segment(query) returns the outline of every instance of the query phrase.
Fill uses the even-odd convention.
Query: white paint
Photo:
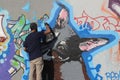
[[[5,31],[4,33],[3,26],[2,22],[3,20],[3,16],[0,16],[0,37],[5,37],[6,39]]]

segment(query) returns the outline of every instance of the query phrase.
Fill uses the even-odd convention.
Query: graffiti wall
[[[119,0],[103,0],[99,1],[95,0],[89,1],[91,0],[55,0],[57,1],[39,0],[34,1],[30,0],[24,1],[9,0],[6,5],[6,1],[0,0],[0,75],[0,80],[29,80],[29,72],[30,68],[29,63],[29,54],[23,50],[23,43],[27,35],[31,32],[29,27],[31,22],[36,22],[38,26],[38,31],[45,30],[45,26],[44,23],[47,22],[50,26],[54,33],[55,34],[50,34],[46,36],[48,44],[47,51],[43,55],[44,63],[43,76],[44,80],[48,78],[52,80],[120,80],[120,54],[119,35],[120,37],[119,30],[120,23],[119,20],[119,15],[120,17],[119,10],[120,4]],[[52,36],[55,35],[55,38]]]
[[[86,0],[83,1],[79,0],[81,1],[76,0],[72,1],[73,0],[68,0],[71,5],[75,5],[73,7],[74,19],[80,28],[86,27],[85,23],[89,23],[91,27],[91,31],[87,29],[88,34],[92,32],[92,36],[92,37],[101,38],[105,40],[103,41],[102,42],[102,43],[98,41],[97,44],[99,44],[99,46],[93,43],[89,40],[86,42],[80,43],[79,48],[83,51],[82,55],[84,63],[85,61],[86,69],[87,73],[90,79],[91,80],[118,80],[120,79],[119,74],[119,58],[120,58],[119,54],[119,23],[120,25],[119,18],[119,0],[104,0],[98,1],[94,0],[90,1]],[[117,34],[118,36],[116,36],[114,32],[117,32],[118,34]],[[87,35],[86,38],[90,37],[91,35]],[[111,31],[113,32],[108,32]],[[113,38],[114,35],[114,40]],[[115,39],[115,43],[114,41]],[[101,45],[103,46],[100,46]]]

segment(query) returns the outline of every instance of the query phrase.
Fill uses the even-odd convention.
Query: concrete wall
[[[75,21],[79,24],[77,25],[82,25],[87,22],[89,22],[91,24],[93,32],[94,31],[96,32],[92,34],[96,34],[97,32],[97,36],[102,35],[100,34],[105,35],[104,38],[105,38],[108,34],[109,38],[113,39],[111,38],[113,37],[109,35],[113,33],[108,31],[111,30],[118,33],[118,36],[116,36],[116,39],[118,39],[115,43],[114,40],[111,40],[109,39],[109,41],[108,45],[101,47],[104,49],[100,49],[87,52],[83,52],[84,55],[82,55],[88,58],[92,55],[91,60],[88,60],[86,58],[83,60],[86,60],[85,62],[88,67],[87,66],[88,75],[91,76],[91,80],[95,79],[96,80],[98,80],[98,78],[102,80],[107,80],[120,79],[119,74],[120,69],[119,66],[120,61],[118,60],[120,59],[119,52],[120,52],[119,49],[119,27],[120,23],[119,16],[119,2],[120,4],[119,0],[99,0],[101,1],[93,0],[68,0],[69,4],[71,4],[73,8],[73,12]],[[87,56],[85,56],[86,54],[91,54]],[[97,31],[100,31],[98,34]],[[105,32],[101,32],[104,31],[105,29]],[[92,73],[93,75],[93,76],[91,75]],[[107,36],[106,38],[108,38]],[[99,65],[99,69],[98,67]],[[101,39],[101,36],[100,37]],[[96,76],[96,79],[95,78]]]
[[[12,19],[16,19],[22,14],[24,14],[26,17],[27,18],[30,20],[33,20],[31,19],[35,16],[38,20],[38,18],[43,16],[44,14],[48,14],[49,16],[52,7],[53,5],[52,4],[53,0],[48,0],[50,1],[46,0],[35,0],[37,1],[29,0],[24,0],[20,1],[12,0],[7,1],[1,0],[0,7],[8,11]]]

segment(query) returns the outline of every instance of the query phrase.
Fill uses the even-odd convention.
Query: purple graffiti
[[[120,16],[120,1],[118,0],[109,0],[109,4],[108,8],[110,8],[116,15]]]
[[[10,61],[12,59],[15,52],[14,42],[10,42],[9,44],[8,42],[8,47],[7,51],[4,52],[7,53],[8,53],[5,61],[3,64],[0,64],[0,75],[1,73],[0,78],[0,79],[5,80],[10,80],[11,78],[11,77],[8,71],[9,70],[11,66]]]
[[[11,75],[10,75],[9,71],[11,67],[11,58],[12,60],[15,53],[15,52],[14,37],[11,32],[12,31],[8,28],[7,24],[8,26],[7,21],[8,17],[9,19],[9,15],[7,11],[6,10],[2,10],[1,8],[0,15],[0,80],[10,80],[11,79]],[[10,35],[10,39],[9,37]]]

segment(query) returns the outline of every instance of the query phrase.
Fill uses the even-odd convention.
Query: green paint
[[[21,32],[23,27],[24,27],[26,20],[25,16],[23,15],[22,15],[17,23],[13,26],[11,30],[12,32],[13,34],[14,32],[15,37],[14,35],[15,38],[19,36],[20,32]]]
[[[24,63],[24,58],[18,55],[14,55],[14,58],[20,62]]]
[[[25,25],[23,29],[21,30],[27,33],[23,35],[20,37],[24,42],[25,40],[25,39],[29,33],[28,30],[29,32],[30,24],[26,24],[28,25]]]
[[[19,69],[20,67],[20,66],[19,62],[13,59],[11,60],[11,64],[14,68]]]

